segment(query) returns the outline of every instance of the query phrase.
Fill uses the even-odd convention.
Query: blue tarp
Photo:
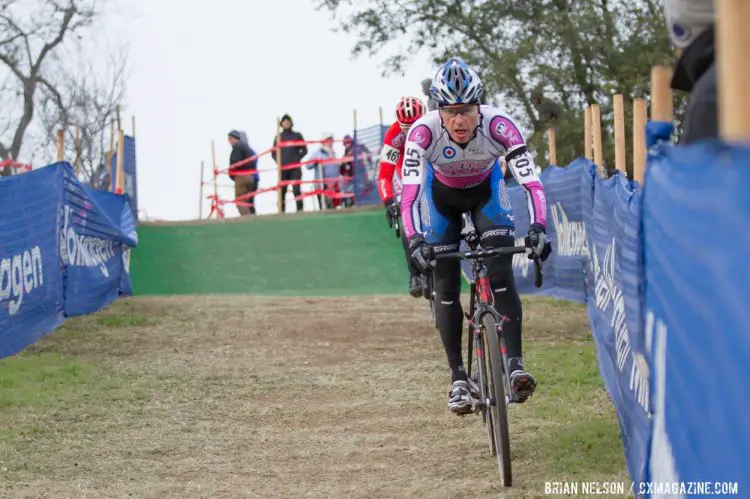
[[[737,482],[740,497],[750,494],[750,426],[747,421],[750,410],[750,271],[750,236],[746,227],[750,212],[750,147],[727,147],[717,141],[707,141],[686,147],[661,146],[650,160],[644,183],[643,197],[642,238],[644,265],[645,342],[649,351],[654,415],[648,477],[649,481],[692,482]]]
[[[745,227],[750,211],[750,148],[732,147],[710,141],[691,146],[658,145],[650,152],[644,189],[618,174],[603,180],[590,161],[580,158],[564,168],[549,168],[541,175],[548,201],[548,233],[554,249],[544,268],[544,287],[533,287],[533,263],[522,254],[514,258],[514,271],[520,292],[556,297],[586,303],[601,376],[618,417],[630,478],[637,483],[634,491],[638,497],[658,497],[665,485],[691,487],[690,482],[710,482],[701,486],[716,493],[716,482],[737,482],[740,495],[750,484],[750,462],[745,457],[750,445],[750,427],[746,424],[750,381],[750,306],[750,266],[745,262],[750,252],[750,238]],[[508,189],[515,216],[517,244],[521,244],[529,224],[525,194],[519,186]],[[471,278],[469,264],[462,264],[467,277]]]
[[[379,170],[379,155],[388,126],[375,125],[364,129],[354,130],[354,141],[353,154],[355,158],[353,163],[354,171],[354,186],[355,202],[357,206],[380,204],[380,200],[377,188],[377,178]]]
[[[91,189],[76,178],[69,163],[57,163],[24,174],[0,179],[0,197],[4,206],[0,219],[0,358],[13,355],[62,324],[65,317],[91,313],[106,306],[122,294],[131,294],[129,270],[129,249],[137,246],[136,224],[128,197]]]

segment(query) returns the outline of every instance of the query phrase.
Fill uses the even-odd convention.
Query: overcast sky
[[[315,11],[312,0],[288,0],[268,2],[211,1],[161,2],[150,0],[133,0],[128,15],[107,22],[116,24],[130,44],[131,71],[124,119],[126,133],[130,133],[130,117],[136,115],[136,130],[139,206],[150,219],[184,220],[198,217],[200,161],[206,161],[206,180],[210,180],[211,140],[216,142],[216,158],[221,168],[227,168],[230,149],[226,139],[229,129],[246,130],[251,146],[259,153],[272,145],[277,117],[289,112],[297,128],[309,140],[319,140],[325,132],[333,132],[338,140],[352,130],[353,110],[357,108],[359,128],[379,123],[379,105],[383,108],[386,123],[395,119],[394,108],[400,96],[410,94],[422,97],[420,81],[433,75],[435,70],[427,54],[412,62],[404,77],[381,78],[381,65],[387,55],[351,60],[350,50],[355,40],[347,34],[331,32],[334,25],[327,11]],[[275,194],[259,195],[259,213],[276,212]],[[220,176],[223,197],[234,197],[229,177]],[[261,188],[275,183],[275,171],[261,177]],[[274,167],[275,163],[267,155],[259,163],[260,168]],[[229,206],[227,216],[238,216],[235,206]],[[203,215],[207,215],[209,204],[205,200]]]

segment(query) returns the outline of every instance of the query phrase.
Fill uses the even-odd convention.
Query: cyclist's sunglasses
[[[478,105],[474,104],[467,105],[451,107],[441,107],[439,111],[449,117],[454,117],[460,114],[469,117],[474,116],[478,114]]]

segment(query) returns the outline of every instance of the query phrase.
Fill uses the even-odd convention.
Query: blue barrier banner
[[[586,231],[583,221],[583,204],[581,200],[581,176],[591,163],[584,159],[579,159],[564,168],[551,167],[544,170],[541,176],[548,202],[547,227],[547,235],[552,245],[552,253],[543,266],[543,285],[540,289],[534,286],[534,262],[525,254],[514,255],[513,260],[514,273],[517,287],[521,294],[537,294],[584,303],[586,299],[584,276],[586,271],[587,253]],[[517,245],[522,245],[530,225],[526,194],[521,186],[507,188],[507,192],[513,212]],[[461,265],[466,278],[473,282],[470,262],[462,261]],[[461,249],[468,250],[466,243],[462,242]]]
[[[58,213],[63,201],[64,171],[54,168],[44,168],[0,179],[0,197],[3,207],[0,217],[0,358],[15,354],[63,323],[64,316],[63,279],[61,266],[58,221]]]
[[[123,172],[124,180],[123,193],[129,196],[132,210],[135,218],[138,218],[137,211],[138,207],[137,202],[137,182],[135,138],[130,136],[124,135],[124,151]],[[117,151],[115,151],[112,156],[110,168],[110,174],[112,179],[116,179]],[[114,192],[115,186],[114,180],[111,184],[111,188]]]
[[[637,344],[640,349],[636,350],[631,342],[631,336],[642,336],[642,329],[637,320],[640,308],[639,280],[642,270],[639,255],[640,196],[620,173],[608,179],[602,179],[593,164],[584,173],[581,194],[587,205],[585,222],[588,241],[587,304],[590,326],[595,342],[600,373],[618,417],[630,477],[637,482],[644,480],[650,430],[649,382],[647,360],[642,342]],[[631,310],[636,316],[636,320],[627,316]]]
[[[750,494],[750,425],[748,419],[750,412],[750,372],[748,364],[750,357],[750,237],[746,226],[750,207],[750,147],[728,147],[716,141],[704,141],[690,146],[658,147],[649,159],[643,196],[643,231],[646,315],[644,319],[652,378],[652,403],[655,412],[648,479],[652,481],[686,482],[697,481],[738,483],[739,489],[732,494],[741,497]]]
[[[520,281],[522,292],[537,293],[561,299],[565,299],[583,303],[586,298],[584,283],[588,253],[586,231],[583,221],[583,204],[581,198],[581,175],[589,168],[591,163],[584,159],[579,159],[564,168],[550,167],[544,170],[541,176],[548,204],[547,223],[547,233],[553,248],[550,257],[544,264],[544,284],[540,290],[533,285],[533,262],[523,255],[516,255],[514,259],[525,259],[529,276],[524,281]],[[523,244],[522,238],[527,234],[529,225],[526,195],[521,186],[511,188],[511,201],[516,222],[517,244]],[[522,213],[524,223],[522,227],[518,222]]]
[[[120,295],[132,293],[129,272],[129,249],[137,246],[136,223],[127,197],[92,189],[77,179],[69,163],[56,163],[27,173],[0,179],[0,195],[4,208],[0,216],[0,358],[15,354],[62,324],[65,317],[95,312],[108,305]]]
[[[130,136],[125,136],[124,153],[124,176],[125,180],[124,193],[128,195],[133,214],[136,220],[138,219],[137,181],[135,138]]]
[[[355,130],[354,135],[354,184],[355,204],[360,206],[377,204],[381,203],[377,188],[377,180],[379,169],[380,154],[387,126],[375,125],[364,129]]]
[[[137,245],[136,225],[126,196],[119,196],[109,192],[94,190],[82,184],[71,174],[66,176],[66,201],[62,208],[61,217],[63,221],[62,233],[63,241],[61,257],[67,269],[65,279],[65,314],[69,316],[89,314],[102,308],[130,289],[129,274],[124,253]]]

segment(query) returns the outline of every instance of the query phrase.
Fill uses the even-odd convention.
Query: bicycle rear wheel
[[[492,402],[489,409],[495,433],[499,472],[502,485],[508,487],[512,485],[512,477],[510,447],[510,436],[508,423],[503,362],[496,322],[492,315],[486,314],[482,320],[484,326],[488,357],[489,390],[492,395]]]

